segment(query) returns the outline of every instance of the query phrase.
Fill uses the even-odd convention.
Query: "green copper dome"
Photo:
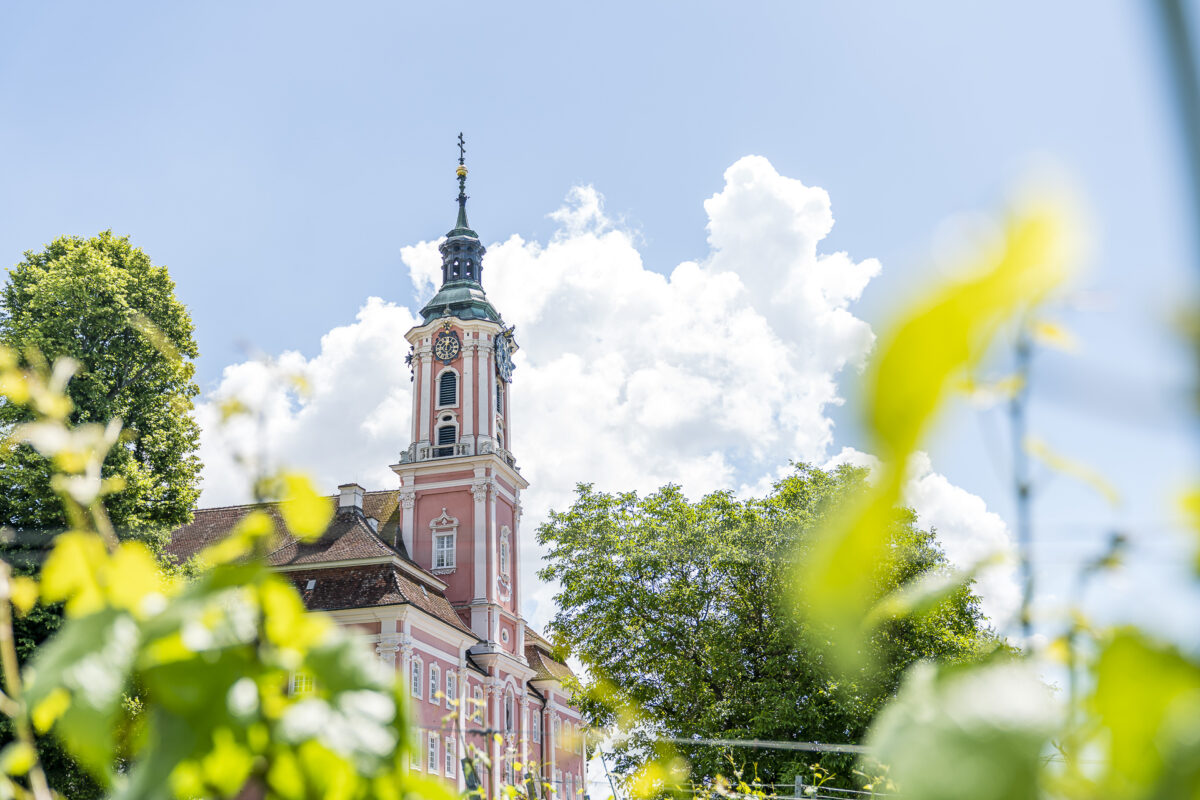
[[[487,299],[481,284],[482,260],[486,250],[475,231],[471,229],[467,220],[465,186],[467,171],[465,165],[463,140],[461,132],[459,136],[460,156],[456,173],[459,184],[458,213],[455,227],[448,232],[445,240],[438,246],[443,260],[442,266],[443,278],[442,286],[432,299],[422,308],[421,313],[426,323],[437,317],[451,316],[463,319],[482,319],[500,322],[499,315]]]

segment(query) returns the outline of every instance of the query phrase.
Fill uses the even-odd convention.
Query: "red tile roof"
[[[192,522],[173,531],[167,552],[179,562],[187,561],[206,547],[223,539],[241,519],[254,510],[265,510],[275,522],[277,532],[281,538],[280,547],[296,540],[286,531],[276,503],[263,503],[195,510]],[[395,541],[397,553],[407,559],[402,543],[396,541],[399,529],[398,490],[365,492],[363,502],[363,516],[379,520],[379,532],[373,536],[386,548]],[[336,504],[338,498],[330,497],[331,504]]]
[[[408,558],[399,540],[399,515],[398,490],[364,493],[363,512],[339,511],[324,534],[316,542],[300,542],[286,530],[276,502],[196,510],[193,522],[174,531],[166,551],[179,562],[187,561],[202,550],[226,537],[243,517],[257,509],[265,511],[274,519],[278,539],[275,548],[268,556],[268,564],[277,567],[313,567],[309,569],[289,570],[284,575],[300,590],[309,609],[325,611],[409,603],[452,627],[473,635],[436,585],[441,583],[430,574],[431,583],[426,584],[396,564],[392,559],[401,559],[426,572]],[[388,559],[380,563],[337,567],[338,563],[366,559]],[[367,522],[368,518],[379,521],[378,532]],[[315,582],[312,590],[306,589],[310,580]]]
[[[302,596],[307,607],[312,610],[328,611],[402,604],[413,605],[450,626],[474,636],[442,594],[410,577],[393,564],[371,564],[356,566],[297,570],[284,573],[284,577],[293,583]],[[308,588],[310,580],[314,586]]]
[[[562,681],[574,677],[574,673],[567,665],[552,658],[550,654],[550,645],[546,640],[531,629],[526,627],[526,635],[525,656],[528,663],[536,672],[534,680],[555,680]]]

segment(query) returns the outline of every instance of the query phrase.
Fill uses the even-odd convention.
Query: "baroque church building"
[[[515,339],[481,286],[485,248],[466,220],[465,167],[460,138],[458,218],[442,245],[442,286],[421,312],[423,322],[406,333],[413,380],[411,443],[392,467],[397,487],[374,492],[352,483],[338,487],[335,517],[321,539],[304,544],[287,534],[275,513],[280,538],[269,563],[292,581],[310,610],[324,612],[359,635],[408,687],[415,742],[408,768],[438,776],[465,791],[476,779],[487,798],[500,798],[505,784],[519,786],[529,776],[544,800],[576,798],[585,792],[585,750],[582,720],[563,685],[571,670],[552,657],[549,643],[526,625],[521,612],[520,552],[521,492],[527,488],[514,456],[510,411]],[[259,505],[198,509],[193,522],[173,532],[169,552],[182,562],[228,534],[241,518]],[[474,776],[464,758],[470,744],[487,753],[494,767]],[[312,691],[303,678],[293,678],[293,692]]]

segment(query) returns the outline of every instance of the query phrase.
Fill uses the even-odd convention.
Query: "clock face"
[[[443,330],[436,338],[433,347],[434,356],[445,364],[449,364],[460,352],[461,346],[457,333],[450,331]]]
[[[506,382],[511,382],[513,368],[511,344],[507,335],[501,333],[496,339],[494,352],[497,372],[502,379]]]

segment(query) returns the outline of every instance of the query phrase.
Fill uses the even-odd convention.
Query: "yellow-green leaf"
[[[48,731],[62,714],[69,708],[71,699],[68,691],[61,687],[57,687],[48,693],[46,697],[32,708],[31,717],[35,730],[39,733],[44,733]]]
[[[36,760],[36,754],[33,748],[24,742],[14,741],[0,750],[0,768],[5,774],[15,776],[25,775],[32,767]]]
[[[147,601],[163,597],[165,588],[160,569],[154,557],[146,546],[138,542],[126,542],[121,544],[108,566],[106,580],[109,599],[113,606],[130,610],[137,614],[149,611]]]
[[[27,614],[37,602],[39,591],[38,583],[32,578],[25,576],[14,576],[11,582],[11,596],[12,604],[21,615]]]
[[[66,601],[66,611],[69,616],[80,616],[97,610],[104,606],[104,592],[100,572],[108,561],[108,555],[101,539],[95,534],[73,531],[62,534],[56,538],[54,547],[43,568],[41,590],[43,600],[49,603]]]
[[[1113,506],[1120,505],[1120,495],[1115,486],[1094,469],[1083,463],[1066,457],[1056,452],[1044,441],[1029,436],[1024,443],[1026,451],[1057,472],[1074,477],[1092,488],[1100,494]]]
[[[1031,208],[1011,217],[999,244],[979,254],[967,280],[947,285],[905,315],[883,335],[865,380],[866,426],[883,467],[870,496],[851,511],[833,517],[822,530],[798,580],[802,601],[814,624],[815,642],[833,642],[833,652],[845,668],[858,666],[865,648],[861,647],[862,623],[875,599],[872,590],[879,573],[892,569],[888,535],[903,483],[903,469],[949,394],[977,365],[1005,321],[1026,312],[1064,279],[1070,268],[1062,216],[1047,208]]]
[[[313,539],[319,537],[327,528],[332,518],[333,508],[329,498],[317,493],[308,477],[293,473],[287,473],[282,476],[284,495],[280,510],[289,530],[300,539]]]

